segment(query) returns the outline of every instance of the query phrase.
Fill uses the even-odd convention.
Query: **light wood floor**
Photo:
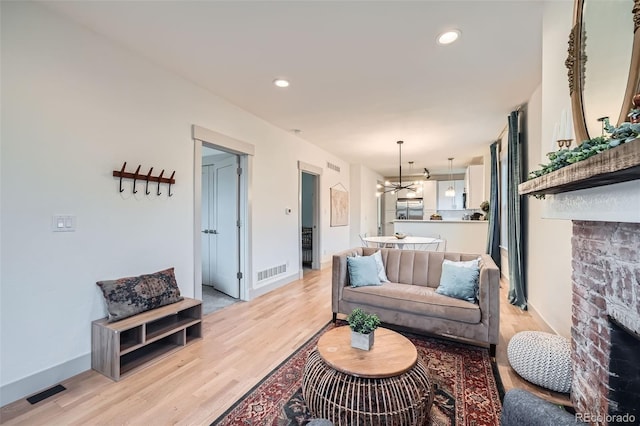
[[[32,406],[24,399],[2,407],[0,411],[0,423],[10,425],[32,425],[155,424],[208,425],[268,373],[311,337],[331,319],[331,269],[306,273],[305,278],[249,302],[242,302],[206,316],[203,322],[204,338],[143,370],[116,383],[94,371],[87,371],[62,382],[67,390]],[[565,396],[540,389],[523,381],[511,370],[506,359],[506,345],[511,336],[520,330],[547,330],[527,313],[506,303],[504,287],[501,302],[501,338],[497,353],[497,363],[506,390],[515,387],[526,388],[546,398],[569,404]]]

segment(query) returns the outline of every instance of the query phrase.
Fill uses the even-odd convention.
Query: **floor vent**
[[[329,162],[327,162],[327,168],[331,169],[337,172],[340,172],[340,166],[334,164]]]
[[[27,398],[28,402],[33,405],[56,394],[66,390],[67,389],[63,386],[59,384],[32,396]]]
[[[287,270],[286,264],[282,264],[282,265],[277,266],[261,271],[259,271],[257,275],[257,279],[258,281],[262,281],[283,273]]]

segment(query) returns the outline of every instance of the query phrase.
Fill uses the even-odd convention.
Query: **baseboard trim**
[[[57,384],[62,381],[88,370],[91,368],[91,354],[89,353],[81,356],[15,381],[1,386],[0,389],[0,406],[3,406],[41,391]]]
[[[299,273],[295,271],[295,273],[285,276],[256,288],[251,289],[251,300],[255,299],[255,298],[260,296],[285,285],[295,281],[299,279]]]
[[[550,325],[531,303],[528,300],[527,305],[527,310],[531,315],[536,322],[543,328],[550,330],[557,335],[560,335],[556,329]]]

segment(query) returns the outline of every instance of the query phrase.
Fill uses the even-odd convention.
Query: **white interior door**
[[[237,172],[238,168],[238,158],[235,154],[215,160],[214,164],[202,165],[202,281],[203,285],[209,285],[222,292],[238,299],[240,295],[239,280],[238,276],[239,268],[239,247],[238,208],[239,180]]]
[[[238,216],[238,192],[239,188],[238,165],[237,156],[233,156],[214,165],[213,192],[215,202],[213,206],[213,232],[210,236],[211,242],[212,279],[215,288],[235,298],[239,298],[239,239]]]
[[[202,176],[201,180],[202,184],[201,195],[201,203],[202,237],[201,253],[202,265],[202,284],[204,285],[213,286],[211,275],[211,267],[210,232],[213,229],[210,214],[212,202],[211,191],[211,183],[213,176],[213,165],[202,165]]]

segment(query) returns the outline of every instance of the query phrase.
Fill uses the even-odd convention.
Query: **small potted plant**
[[[374,314],[370,314],[359,308],[355,308],[347,317],[347,321],[351,330],[351,345],[352,347],[364,350],[370,350],[374,343],[374,331],[380,324],[380,319]]]

